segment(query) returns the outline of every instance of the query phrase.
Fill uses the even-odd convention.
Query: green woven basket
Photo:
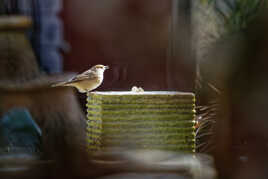
[[[88,123],[87,133],[88,147],[91,151],[115,147],[121,147],[127,149],[156,149],[176,151],[195,152],[194,116],[195,118],[195,97],[193,93],[156,91],[154,92],[143,92],[139,93],[131,92],[94,92],[88,93],[87,106],[87,113]]]

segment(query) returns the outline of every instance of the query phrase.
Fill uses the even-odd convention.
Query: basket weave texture
[[[93,151],[103,149],[117,147],[128,149],[156,149],[174,151],[194,152],[195,148],[194,120],[195,116],[195,97],[193,93],[189,93],[157,91],[155,92],[144,92],[140,93],[122,92],[96,92],[88,93],[87,104],[87,132],[88,148]]]

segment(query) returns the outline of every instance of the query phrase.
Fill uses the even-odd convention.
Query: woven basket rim
[[[189,96],[193,96],[194,98],[194,93],[190,92],[173,91],[148,91],[140,92],[124,91],[93,91],[95,92],[90,92],[90,94],[95,95],[111,96],[124,95],[176,95]]]

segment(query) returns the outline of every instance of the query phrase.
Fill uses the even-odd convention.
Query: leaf
[[[214,2],[216,0],[200,0],[202,4],[210,4]]]

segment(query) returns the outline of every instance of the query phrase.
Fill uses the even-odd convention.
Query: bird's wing
[[[86,71],[70,79],[67,83],[68,83],[72,82],[71,83],[80,81],[85,80],[93,80],[97,78],[97,74],[94,73],[96,72],[89,70],[87,71]]]
[[[67,81],[62,82],[58,83],[52,85],[52,87],[63,86],[65,86],[72,83],[81,81],[86,80],[97,80],[98,78],[97,74],[96,73],[96,72],[89,70],[86,71],[78,75],[71,78]]]

